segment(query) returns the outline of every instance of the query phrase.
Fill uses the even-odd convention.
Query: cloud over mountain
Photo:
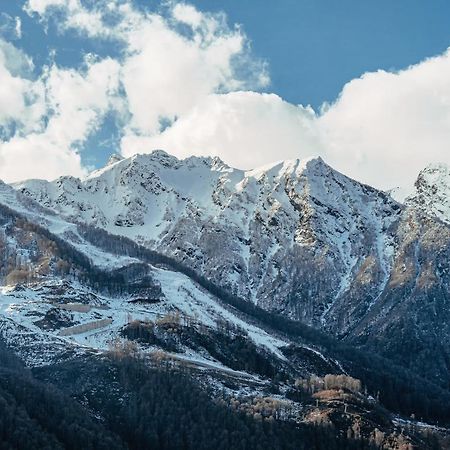
[[[348,82],[335,102],[315,111],[308,106],[290,104],[274,94],[262,93],[270,88],[266,63],[252,55],[249,41],[239,26],[229,26],[225,15],[202,12],[189,4],[172,2],[156,12],[138,8],[131,1],[119,0],[83,3],[78,0],[28,0],[26,12],[45,28],[55,27],[61,35],[75,34],[92,41],[112,43],[118,50],[116,55],[104,56],[87,55],[80,67],[61,67],[54,63],[32,77],[14,71],[8,63],[4,46],[0,48],[0,77],[6,88],[1,93],[9,107],[0,112],[1,130],[0,157],[3,162],[0,177],[10,181],[30,176],[52,178],[62,173],[81,174],[85,171],[79,153],[90,136],[98,130],[109,113],[113,113],[119,129],[117,145],[124,155],[149,152],[156,148],[162,148],[178,156],[193,154],[216,155],[235,166],[245,168],[279,160],[320,154],[338,169],[355,178],[385,189],[397,186],[408,189],[419,170],[432,161],[449,162],[448,147],[450,140],[450,51],[397,72],[379,71],[365,74]],[[25,157],[46,161],[44,165],[13,167],[18,153]],[[7,43],[10,52],[16,48]],[[32,61],[26,54],[21,59]]]

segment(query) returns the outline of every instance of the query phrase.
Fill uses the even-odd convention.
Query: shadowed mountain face
[[[384,193],[350,179],[334,170],[320,159],[287,161],[246,172],[231,168],[218,159],[192,157],[185,160],[179,160],[161,151],[115,161],[83,180],[67,177],[51,182],[32,180],[13,186],[19,191],[55,213],[62,220],[82,222],[131,239],[141,245],[172,257],[240,297],[261,307],[329,331],[344,339],[372,348],[445,385],[449,384],[450,354],[450,284],[449,275],[450,229],[445,223],[445,212],[441,206],[446,200],[447,173],[441,166],[426,168],[417,179],[417,193],[403,206]]]

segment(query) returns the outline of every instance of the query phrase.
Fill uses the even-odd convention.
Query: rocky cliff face
[[[448,265],[450,246],[450,231],[445,223],[447,199],[443,166],[430,167],[421,173],[416,184],[417,194],[402,206],[387,194],[357,182],[337,172],[320,159],[286,161],[251,171],[242,171],[231,168],[218,159],[192,157],[181,161],[161,151],[115,161],[83,180],[66,177],[50,182],[31,180],[14,187],[67,221],[81,221],[130,238],[140,244],[173,257],[241,297],[262,307],[328,330],[343,338],[373,347],[410,365],[427,368],[427,374],[448,383],[450,322]],[[430,366],[424,362],[438,350],[439,355]]]
[[[407,204],[421,211],[425,214],[434,216],[448,224],[450,223],[450,167],[442,163],[437,164],[431,164],[421,171],[415,183],[415,191],[406,201]]]
[[[64,217],[101,227],[112,233],[130,237],[141,244],[173,256],[247,299],[264,306],[313,323],[326,323],[330,306],[349,288],[362,255],[370,256],[374,275],[381,283],[388,273],[392,251],[386,232],[396,220],[401,207],[385,194],[351,180],[330,168],[320,158],[303,161],[289,161],[247,172],[232,169],[219,160],[196,158],[180,161],[162,152],[155,152],[150,155],[142,155],[110,165],[83,181],[66,177],[53,182],[31,181],[18,186],[20,191]]]

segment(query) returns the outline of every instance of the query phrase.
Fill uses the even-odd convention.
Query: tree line
[[[304,449],[331,450],[376,449],[371,443],[343,436],[331,427],[316,425],[303,425],[277,420],[260,414],[256,416],[234,409],[213,399],[186,373],[165,367],[151,368],[140,360],[124,354],[119,358],[89,356],[58,364],[29,370],[0,341],[0,447],[5,449],[38,450],[70,449],[105,450],[133,449],[172,450],[184,449],[201,450],[227,450]]]
[[[80,223],[77,228],[86,240],[108,252],[134,257],[153,265],[159,265],[181,273],[189,277],[225,304],[246,315],[248,320],[257,319],[261,326],[301,342],[308,342],[323,350],[326,354],[340,361],[352,376],[361,380],[371,394],[378,397],[381,403],[391,411],[409,416],[413,414],[418,418],[437,423],[450,424],[450,391],[418,375],[407,368],[369,350],[356,348],[320,331],[302,323],[263,309],[251,302],[246,301],[234,295],[222,287],[215,284],[195,271],[172,258],[141,246],[128,238],[110,234],[104,230]]]
[[[80,280],[100,290],[107,290],[113,293],[122,292],[153,290],[157,293],[159,288],[147,274],[148,269],[145,263],[163,266],[188,276],[224,303],[232,307],[252,320],[258,320],[260,325],[285,335],[294,340],[306,341],[316,346],[340,361],[351,375],[361,380],[372,395],[379,395],[380,402],[388,409],[408,416],[412,414],[424,420],[450,424],[450,392],[381,356],[374,353],[357,349],[304,324],[264,310],[250,302],[241,299],[170,257],[148,249],[137,244],[128,238],[112,235],[103,230],[85,225],[78,224],[79,233],[92,244],[112,253],[136,257],[142,261],[121,269],[109,271],[97,267],[89,258],[66,241],[55,235],[45,228],[28,220],[22,215],[4,205],[0,205],[1,222],[14,224],[39,234],[55,244],[55,249],[59,256],[70,263],[73,271]]]

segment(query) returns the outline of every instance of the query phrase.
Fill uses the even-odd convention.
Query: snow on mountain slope
[[[260,351],[278,364],[288,364],[282,349],[292,343],[265,330],[254,320],[226,305],[187,276],[179,272],[146,264],[135,259],[110,253],[84,242],[73,245],[77,239],[63,231],[60,235],[54,235],[40,225],[46,221],[30,213],[21,215],[0,205],[0,317],[0,333],[31,366],[44,365],[76,356],[88,351],[106,351],[113,340],[122,337],[129,327],[141,327],[141,334],[148,335],[150,329],[157,329],[160,335],[143,348],[146,353],[168,347],[174,358],[190,361],[197,366],[210,367],[229,373],[233,372],[226,364],[226,358],[234,358],[221,349],[222,360],[205,345],[220,346],[220,339],[231,340],[234,332],[251,351]],[[322,359],[321,365],[341,370],[338,365],[307,345],[303,349],[313,360]],[[20,206],[20,198],[11,193],[10,205]],[[114,275],[117,268],[125,278],[124,284]],[[80,252],[89,259],[84,261],[74,252]],[[239,376],[253,377],[241,372]],[[72,247],[66,247],[64,242],[69,242]],[[33,219],[40,220],[38,225]]]
[[[133,321],[156,321],[171,312],[178,311],[182,318],[189,318],[207,328],[217,328],[219,322],[226,320],[235,326],[246,330],[248,336],[255,344],[274,354],[275,358],[286,359],[279,349],[288,343],[271,335],[256,326],[247,323],[222,306],[212,297],[195,286],[193,282],[183,275],[160,269],[152,269],[156,283],[161,285],[163,296],[158,302],[132,301],[129,295],[113,296],[98,293],[77,282],[63,283],[56,279],[50,279],[41,283],[36,283],[23,288],[3,287],[0,296],[0,330],[6,339],[20,349],[23,357],[31,365],[41,365],[60,359],[65,352],[69,357],[74,353],[79,353],[86,349],[106,351],[110,342],[120,336],[120,330]],[[187,347],[183,353],[205,360],[205,356],[192,351]],[[93,329],[89,329],[89,324],[94,324]],[[84,330],[80,325],[87,325]],[[48,347],[44,353],[42,349]],[[69,332],[66,336],[63,331]]]
[[[447,164],[441,163],[436,164],[431,164],[421,171],[415,183],[415,191],[406,201],[406,203],[422,211],[423,213],[435,216],[446,223],[450,224],[450,168]]]
[[[422,214],[415,201],[402,206],[387,194],[353,180],[332,169],[320,158],[286,161],[247,171],[233,169],[217,158],[190,157],[182,161],[160,150],[149,154],[117,160],[82,180],[66,177],[50,182],[31,180],[14,186],[22,198],[27,197],[54,213],[59,221],[81,222],[105,229],[112,234],[126,236],[141,245],[172,257],[229,291],[266,309],[324,328],[344,338],[375,347],[389,356],[403,360],[420,359],[422,369],[441,380],[448,377],[446,342],[450,336],[447,321],[450,302],[448,264],[450,244],[449,227]],[[436,176],[445,186],[443,171],[422,173],[423,186],[434,186]],[[421,350],[413,356],[404,343],[404,336]],[[430,364],[425,364],[430,352],[438,348],[441,355]],[[437,203],[445,204],[447,195],[443,192]],[[437,193],[427,188],[429,202]],[[428,329],[439,329],[431,335]]]
[[[335,295],[321,300],[323,312],[348,288],[348,283],[364,246],[376,255],[382,273],[387,273],[390,262],[390,251],[382,233],[395,219],[396,202],[381,193],[347,178],[330,168],[320,159],[286,161],[246,172],[230,168],[218,159],[190,157],[182,162],[160,150],[148,155],[140,155],[116,162],[92,174],[83,181],[68,177],[61,178],[52,183],[32,180],[15,186],[22,193],[69,219],[85,222],[103,228],[112,233],[126,236],[145,246],[164,252],[192,265],[206,275],[246,297],[267,307],[272,297],[289,297],[292,264],[285,266],[282,262],[297,257],[298,253],[328,260],[339,275],[330,281]],[[277,305],[275,300],[275,309],[287,309],[296,316],[291,305]]]

